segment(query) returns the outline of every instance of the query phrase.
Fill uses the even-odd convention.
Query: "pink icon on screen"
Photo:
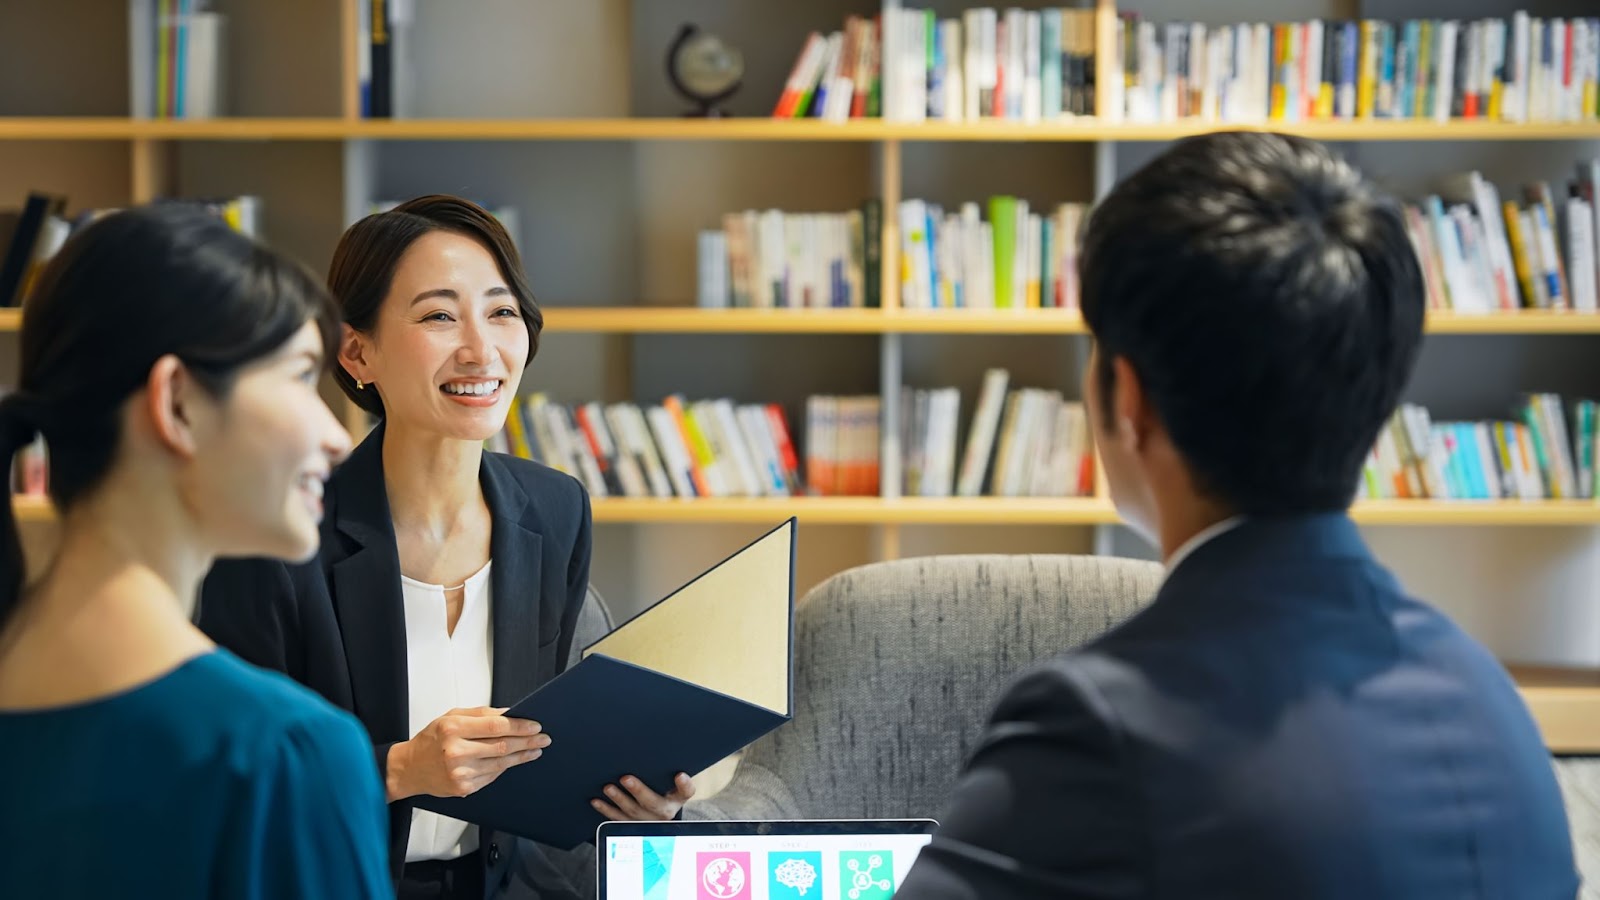
[[[699,874],[697,900],[747,900],[751,897],[750,888],[750,852],[699,852],[697,859]]]

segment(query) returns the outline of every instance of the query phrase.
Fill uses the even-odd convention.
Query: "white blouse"
[[[445,586],[424,583],[402,575],[406,636],[410,731],[413,736],[450,709],[490,706],[493,648],[490,622],[489,562],[484,567],[465,582],[463,607],[453,634],[448,631]],[[427,811],[414,810],[405,860],[409,862],[433,859],[453,859],[477,850],[479,839],[477,826]]]

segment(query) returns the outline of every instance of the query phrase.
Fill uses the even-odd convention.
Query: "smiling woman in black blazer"
[[[215,640],[251,662],[285,672],[360,717],[369,732],[390,803],[390,857],[401,897],[493,897],[509,878],[518,843],[508,835],[413,808],[408,797],[470,795],[513,765],[532,764],[553,739],[532,722],[505,718],[503,711],[564,668],[590,571],[591,518],[588,497],[576,479],[530,461],[484,451],[482,442],[501,429],[527,363],[537,350],[542,321],[511,239],[493,216],[468,201],[436,194],[366,218],[347,230],[336,251],[328,282],[346,324],[336,377],[347,395],[381,421],[328,482],[321,554],[305,566],[250,560],[219,563],[203,587],[200,624]],[[673,818],[694,789],[685,775],[670,795],[658,796],[629,777],[614,785],[597,786],[596,809],[613,818]]]

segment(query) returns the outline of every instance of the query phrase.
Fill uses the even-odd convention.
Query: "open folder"
[[[566,849],[591,840],[602,818],[590,804],[605,785],[631,773],[660,794],[670,792],[677,772],[697,773],[744,747],[792,717],[792,646],[796,520],[792,518],[586,648],[578,663],[513,706],[506,715],[539,721],[553,741],[538,760],[513,767],[480,791],[463,798],[417,797],[415,806]]]

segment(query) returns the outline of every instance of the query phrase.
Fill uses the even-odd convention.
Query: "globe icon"
[[[744,889],[746,882],[746,874],[743,867],[735,860],[725,857],[719,857],[709,862],[705,867],[702,874],[702,887],[710,895],[717,898],[736,898]]]
[[[679,48],[676,61],[678,75],[689,89],[697,94],[707,96],[719,94],[736,84],[743,75],[743,56],[736,50],[727,46],[718,36],[698,32],[692,36]]]
[[[718,116],[722,114],[715,104],[729,97],[739,88],[744,71],[743,55],[719,37],[702,31],[691,24],[685,24],[668,50],[666,65],[669,81],[678,92],[695,103],[697,108],[689,116]]]

